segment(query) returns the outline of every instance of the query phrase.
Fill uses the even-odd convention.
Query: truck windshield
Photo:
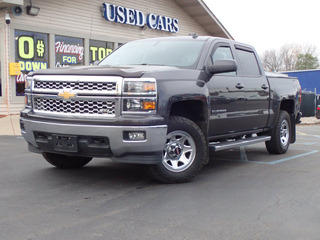
[[[99,65],[108,65],[112,66],[127,65],[151,65],[172,66],[188,68],[194,68],[200,55],[202,48],[204,44],[204,41],[182,40],[155,40],[149,39],[151,40],[146,40],[136,41],[130,42],[122,46],[104,59]]]

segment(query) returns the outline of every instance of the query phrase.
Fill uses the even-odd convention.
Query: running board
[[[230,141],[219,143],[209,143],[210,150],[217,151],[219,151],[233,148],[238,147],[254,144],[271,140],[271,137],[269,136],[257,136],[259,137],[255,137],[244,139],[232,141]]]

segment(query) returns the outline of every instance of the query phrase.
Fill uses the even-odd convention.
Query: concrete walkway
[[[12,115],[1,117],[0,118],[0,135],[7,135],[20,136],[21,134],[20,130],[19,117],[21,117],[17,114],[18,115]]]

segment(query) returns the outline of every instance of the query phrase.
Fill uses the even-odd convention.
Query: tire
[[[276,124],[275,128],[271,137],[271,140],[266,142],[266,147],[269,153],[272,154],[281,154],[286,153],[289,147],[291,138],[291,123],[289,114],[285,111],[280,111],[279,117]]]
[[[208,147],[204,135],[198,126],[192,121],[183,117],[174,116],[170,118],[168,125],[168,130],[166,143],[164,147],[162,162],[156,165],[151,165],[147,166],[148,174],[155,180],[165,183],[182,183],[190,181],[201,169],[203,165],[207,162],[208,154]]]
[[[63,169],[75,169],[80,168],[84,166],[92,160],[92,158],[90,157],[84,157],[70,156],[52,153],[43,153],[42,155],[49,163],[58,168]]]

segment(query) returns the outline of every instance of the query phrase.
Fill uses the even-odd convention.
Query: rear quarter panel
[[[269,82],[270,88],[270,114],[268,122],[268,126],[270,127],[274,126],[279,114],[280,110],[281,102],[285,100],[290,100],[294,102],[294,107],[293,112],[296,119],[299,110],[300,112],[299,91],[300,85],[298,80],[297,78],[281,76],[282,77],[272,76],[268,76],[267,78]]]

